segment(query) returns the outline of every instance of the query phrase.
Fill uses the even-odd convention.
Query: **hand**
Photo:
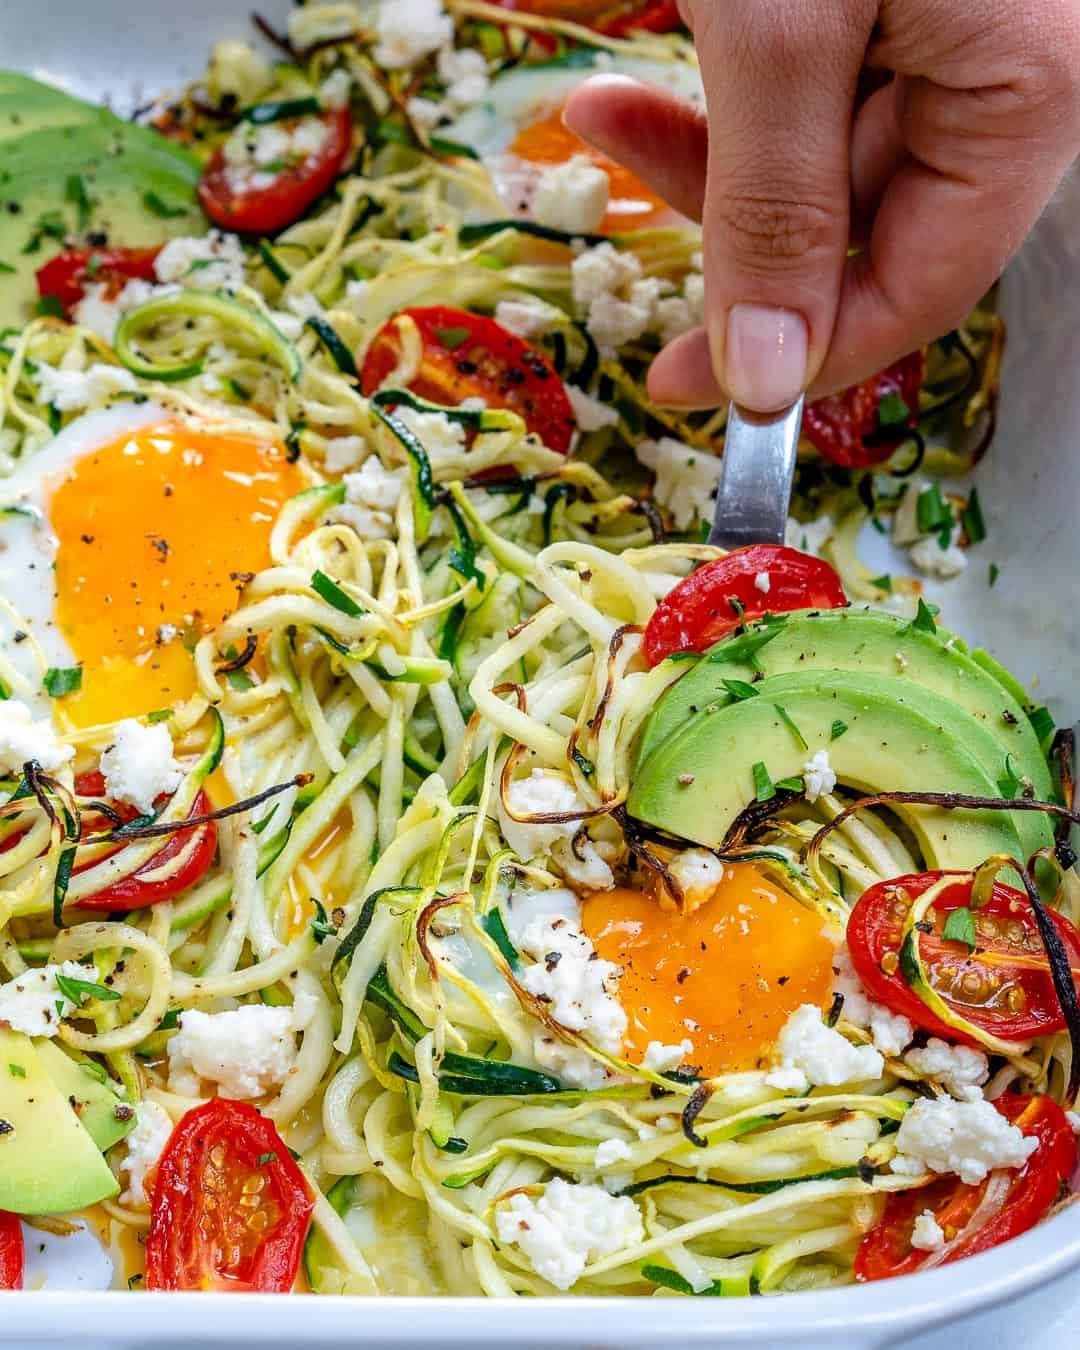
[[[850,385],[962,322],[1030,230],[1080,148],[1080,4],[1067,0],[680,0],[697,42],[709,116],[665,93],[613,74],[588,81],[568,103],[565,120],[584,138],[634,171],[673,206],[704,224],[707,326],[670,344],[652,366],[649,391],[658,404],[712,408],[726,396],[760,413],[782,410],[807,389],[814,397]],[[868,76],[880,86],[863,98]]]

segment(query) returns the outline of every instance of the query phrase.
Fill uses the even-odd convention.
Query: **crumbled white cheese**
[[[701,272],[691,272],[685,277],[683,285],[683,294],[695,322],[699,324],[704,321],[705,311],[705,278]]]
[[[75,1010],[76,1004],[60,991],[56,983],[57,974],[75,980],[93,979],[94,972],[72,960],[56,965],[52,964],[26,971],[0,986],[0,1023],[31,1037],[51,1037],[57,1034],[61,1020]]]
[[[669,509],[677,530],[689,530],[695,521],[710,519],[721,470],[721,461],[711,453],[695,450],[672,437],[662,437],[659,441],[645,440],[635,446],[635,457],[655,474],[654,495],[659,505]]]
[[[538,1199],[521,1192],[514,1194],[506,1205],[496,1210],[495,1221],[499,1242],[517,1245],[539,1276],[560,1290],[568,1290],[580,1278],[590,1259],[601,1259],[644,1240],[644,1231],[639,1210],[631,1198],[610,1196],[602,1187],[555,1178],[548,1182]]]
[[[771,589],[771,577],[769,571],[762,571],[756,574],[754,582],[755,588],[764,594],[768,594]]]
[[[481,52],[472,48],[457,48],[446,46],[439,51],[436,66],[439,77],[445,84],[445,102],[452,112],[459,112],[485,98],[490,85],[487,62]]]
[[[339,109],[348,105],[352,86],[352,78],[349,72],[341,67],[333,71],[323,82],[319,90],[319,99],[322,106],[327,109]]]
[[[649,1042],[641,1062],[641,1067],[658,1073],[663,1073],[678,1068],[693,1051],[693,1043],[688,1039],[684,1039],[679,1045],[667,1045],[659,1041]]]
[[[610,192],[609,174],[584,155],[575,155],[568,160],[545,169],[540,176],[532,201],[532,214],[540,224],[572,234],[591,234],[598,230],[607,212]]]
[[[370,282],[363,279],[350,279],[346,284],[344,300],[347,307],[361,320],[365,317],[370,290]]]
[[[1065,1113],[1066,1118],[1074,1134],[1080,1135],[1080,1113],[1073,1111],[1069,1111]]]
[[[407,471],[403,468],[385,469],[377,455],[370,455],[363,463],[358,472],[345,474],[346,502],[332,513],[334,519],[341,520],[350,525],[362,539],[390,538],[394,529],[394,515],[406,482]]]
[[[598,957],[589,938],[564,918],[540,916],[530,922],[521,938],[520,947],[536,961],[522,970],[519,979],[524,988],[544,1002],[552,1018],[563,1027],[580,1034],[596,1047],[610,1054],[619,1054],[627,1022],[626,1014],[608,988],[616,988],[622,968]]]
[[[571,264],[574,303],[585,318],[588,329],[604,356],[613,356],[623,344],[639,339],[656,323],[659,301],[670,288],[670,283],[643,276],[640,262],[633,253],[620,253],[609,243],[583,250]]]
[[[917,1249],[931,1252],[940,1250],[945,1244],[946,1238],[943,1230],[936,1220],[931,1210],[927,1209],[915,1218],[910,1240],[911,1246]]]
[[[630,1160],[633,1152],[627,1143],[619,1139],[610,1139],[602,1142],[598,1145],[595,1154],[594,1165],[597,1170],[606,1170],[616,1163]]]
[[[567,384],[566,391],[579,429],[586,434],[608,427],[617,425],[619,421],[619,414],[616,409],[594,398],[580,388]]]
[[[909,556],[915,567],[925,575],[942,580],[953,579],[966,569],[968,561],[966,553],[954,542],[958,527],[947,547],[943,550],[937,536],[921,538],[910,547]]]
[[[909,1019],[871,1000],[866,993],[846,949],[840,949],[833,960],[834,990],[844,997],[840,1015],[851,1025],[869,1030],[875,1047],[883,1056],[896,1057],[911,1042],[915,1030]]]
[[[564,1041],[553,1033],[545,1032],[534,1035],[533,1052],[536,1065],[559,1079],[562,1083],[586,1090],[596,1090],[610,1085],[614,1074],[605,1066],[582,1049]]]
[[[837,777],[831,765],[828,751],[824,749],[815,753],[803,766],[806,800],[811,803],[832,792],[837,785]]]
[[[328,473],[336,474],[357,467],[368,453],[368,444],[362,436],[352,436],[336,437],[328,441],[324,456],[324,467]]]
[[[642,266],[633,252],[619,252],[608,242],[595,247],[586,249],[573,259],[571,267],[573,298],[578,308],[586,308],[593,302],[607,295],[623,291],[642,277]]]
[[[788,518],[785,533],[785,542],[787,546],[815,556],[821,556],[824,547],[835,531],[835,524],[830,516],[824,515],[812,521],[801,522],[793,517]]]
[[[136,1126],[126,1138],[126,1154],[120,1165],[121,1174],[127,1172],[128,1186],[121,1198],[121,1203],[137,1208],[147,1208],[151,1202],[145,1186],[147,1173],[156,1166],[173,1130],[172,1120],[160,1106],[150,1100],[142,1100],[136,1108]]]
[[[904,1175],[919,1175],[926,1170],[938,1173],[957,1173],[966,1184],[978,1184],[993,1169],[1022,1167],[1039,1146],[1038,1138],[1026,1136],[985,1100],[957,1101],[947,1098],[932,1100],[919,1098],[905,1115],[896,1137],[897,1154],[891,1165],[893,1172]]]
[[[442,0],[384,0],[379,8],[375,27],[378,40],[372,54],[377,65],[390,70],[412,66],[432,52],[452,42],[454,30],[451,18],[446,14]]]
[[[533,824],[516,820],[512,816],[571,814],[581,812],[585,807],[570,779],[558,771],[535,768],[529,776],[513,780],[508,787],[506,804],[499,798],[498,813],[503,837],[522,861],[542,857],[558,839],[571,840],[581,826],[580,818],[564,822],[541,822]]]
[[[170,1090],[189,1096],[200,1095],[202,1079],[218,1084],[221,1096],[239,1099],[257,1098],[285,1080],[295,1063],[297,1051],[294,1033],[305,1021],[308,1009],[253,1004],[218,1013],[206,1014],[194,1009],[181,1012],[178,1032],[168,1042]]]
[[[113,799],[133,805],[143,812],[150,812],[157,796],[173,794],[183,780],[183,771],[173,756],[173,743],[166,723],[144,725],[134,719],[125,719],[115,726],[112,742],[101,755],[100,767],[105,779],[106,793]]]
[[[500,326],[525,339],[530,341],[542,336],[554,326],[564,322],[566,317],[561,310],[540,300],[529,298],[498,301],[495,312],[495,320]]]
[[[179,293],[181,287],[174,285],[155,285],[140,278],[131,278],[113,298],[107,298],[108,287],[103,283],[89,283],[84,287],[83,297],[72,310],[73,322],[90,329],[107,342],[112,343],[118,323],[127,312],[153,299],[162,298]]]
[[[714,854],[702,848],[691,848],[677,853],[667,864],[667,868],[682,891],[684,900],[692,906],[700,904],[709,898],[723,879],[724,867]]]
[[[449,459],[458,457],[465,451],[466,439],[465,430],[460,424],[453,422],[440,412],[432,413],[422,412],[406,407],[399,407],[394,410],[394,417],[405,425],[421,443],[434,467]]]
[[[686,300],[682,297],[674,296],[660,299],[656,307],[655,320],[662,342],[667,344],[695,328],[697,323]]]
[[[73,747],[61,742],[51,720],[34,721],[30,708],[19,699],[0,700],[0,767],[9,772],[19,773],[26,762],[35,760],[47,773],[54,773],[75,756]]]
[[[922,1077],[938,1080],[953,1097],[966,1101],[976,1101],[983,1097],[979,1087],[989,1078],[989,1060],[983,1052],[972,1047],[961,1045],[952,1045],[934,1036],[924,1048],[914,1048],[905,1055],[905,1062]]]
[[[137,387],[134,375],[122,367],[96,363],[82,371],[54,367],[39,360],[35,372],[38,385],[38,396],[41,402],[51,405],[61,412],[83,410],[101,405],[112,395],[134,391]]]
[[[157,255],[154,266],[158,281],[165,283],[177,283],[198,289],[236,289],[243,285],[245,258],[242,246],[237,236],[212,229],[203,237],[179,237],[168,241]]]
[[[779,1065],[766,1076],[766,1083],[786,1091],[805,1092],[808,1086],[836,1086],[876,1079],[881,1076],[884,1066],[882,1055],[871,1046],[853,1044],[837,1031],[824,1023],[821,1008],[805,1003],[788,1018],[777,1042]]]
[[[580,833],[573,839],[558,839],[551,846],[551,855],[558,869],[566,880],[583,890],[608,890],[614,886],[614,875],[608,863],[601,854],[596,844],[585,833]]]

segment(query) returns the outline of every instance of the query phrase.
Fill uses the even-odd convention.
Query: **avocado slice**
[[[150,246],[175,235],[204,232],[207,225],[194,195],[201,168],[199,157],[148,127],[125,122],[108,111],[23,76],[0,71],[0,261],[15,271],[0,273],[0,327],[21,325],[30,316],[36,296],[35,271],[63,246],[64,239],[103,235],[115,245]],[[149,196],[176,213],[162,217],[146,205]],[[90,209],[80,211],[78,197],[84,193]]]
[[[998,754],[996,739],[981,723],[949,700],[893,677],[867,674],[809,672],[764,680],[755,686],[758,696],[716,705],[716,711],[693,719],[649,756],[637,771],[627,807],[633,816],[685,839],[711,846],[720,844],[735,817],[755,799],[753,764],[763,762],[774,782],[801,775],[803,762],[818,750],[825,749],[840,783],[866,793],[891,790],[958,792],[982,796],[997,796],[994,764],[983,759]],[[1051,831],[1043,816],[998,812],[952,812],[925,806],[896,806],[916,837],[928,868],[971,868],[996,852],[1022,857],[1051,841]],[[779,703],[808,744],[804,749],[777,710]],[[844,733],[833,741],[832,728],[837,720],[847,724]]]
[[[34,1042],[36,1051],[51,1079],[75,1113],[79,1121],[100,1151],[105,1151],[127,1135],[135,1126],[135,1111],[116,1092],[110,1080],[99,1076],[102,1071],[89,1060],[73,1057],[50,1040],[40,1039]]]
[[[945,631],[925,632],[890,614],[879,611],[849,609],[795,613],[779,626],[774,637],[755,652],[756,668],[738,656],[739,641],[723,640],[666,691],[648,722],[638,750],[637,764],[642,767],[651,753],[706,707],[729,698],[723,680],[753,681],[761,672],[767,677],[798,671],[845,671],[896,677],[906,684],[947,698],[993,733],[1001,747],[990,766],[994,782],[1004,774],[1006,755],[1012,755],[1015,772],[1031,780],[1037,797],[1046,800],[1053,791],[1049,768],[1012,677],[982,652],[969,654],[962,642]]]
[[[31,1039],[13,1030],[0,1030],[0,1119],[6,1127],[0,1135],[0,1208],[19,1214],[46,1214],[72,1212],[117,1194],[120,1187],[93,1140],[50,1075]]]

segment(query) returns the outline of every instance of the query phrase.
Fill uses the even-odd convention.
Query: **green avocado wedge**
[[[57,1087],[98,1149],[103,1152],[128,1135],[135,1125],[135,1113],[130,1104],[117,1094],[111,1082],[99,1067],[88,1060],[74,1057],[49,1040],[39,1039],[34,1042],[35,1049],[49,1076]]]
[[[0,264],[0,327],[19,326],[32,316],[36,293],[35,272],[69,242],[75,247],[105,240],[108,246],[153,246],[172,236],[204,233],[207,226],[194,194],[201,170],[199,157],[148,127],[126,122],[104,108],[95,106],[27,77],[0,71]]]
[[[0,1032],[0,1119],[4,1127],[0,1134],[0,1209],[31,1215],[64,1213],[77,1210],[117,1194],[120,1188],[97,1146],[49,1072],[32,1041],[23,1034],[6,1029]]]
[[[760,681],[754,696],[716,706],[716,711],[697,716],[653,752],[636,773],[628,804],[630,814],[673,835],[713,847],[720,845],[736,816],[755,799],[754,764],[763,764],[773,782],[801,775],[807,758],[825,749],[840,784],[864,793],[894,790],[954,792],[980,796],[998,796],[994,765],[1002,755],[992,732],[951,701],[893,677],[861,673],[812,671]],[[995,852],[1024,857],[1052,840],[1045,818],[1035,814],[953,811],[923,806],[896,806],[918,842],[927,868],[971,868]],[[844,734],[834,737],[836,723],[844,723]],[[790,728],[797,727],[805,747]]]
[[[749,682],[790,672],[845,671],[894,677],[914,689],[923,689],[949,700],[991,732],[1001,746],[992,763],[994,783],[1003,776],[1005,756],[1012,755],[1015,773],[1030,780],[1039,799],[1047,799],[1052,789],[1049,767],[1011,677],[982,653],[968,653],[963,643],[946,631],[925,632],[888,613],[861,609],[843,609],[794,613],[779,625],[773,637],[753,654],[756,666],[740,655],[739,639],[720,641],[664,694],[649,720],[639,746],[637,764],[643,768],[652,752],[710,705],[729,700],[725,680]]]

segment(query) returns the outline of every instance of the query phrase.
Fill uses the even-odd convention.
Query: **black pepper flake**
[[[114,1107],[114,1116],[116,1120],[123,1122],[130,1120],[134,1115],[134,1109],[129,1105],[123,1104],[119,1104]]]
[[[778,978],[777,982],[781,987],[790,981],[790,977],[786,975]]]
[[[548,973],[553,972],[561,960],[563,954],[557,951],[553,951],[546,954],[544,958],[545,963],[545,967]]]
[[[925,934],[929,934],[933,932],[933,924],[926,920],[920,920],[915,923],[914,927],[920,932]]]
[[[859,1179],[866,1184],[872,1183],[877,1174],[877,1168],[867,1158],[861,1158],[857,1165]]]
[[[14,1133],[14,1126],[8,1121],[0,1118],[0,1136],[12,1134]]]
[[[689,968],[684,967],[677,973],[677,983],[681,985],[689,978],[692,972]]]
[[[13,634],[13,641],[17,644],[21,643],[26,640],[29,635],[25,630],[18,629]]]
[[[85,533],[80,536],[82,542],[88,545],[93,543],[95,540],[95,536]]]
[[[1009,725],[1016,725],[1018,721],[1015,715],[1009,710],[1007,709],[1003,711],[1002,716],[1004,722]]]

